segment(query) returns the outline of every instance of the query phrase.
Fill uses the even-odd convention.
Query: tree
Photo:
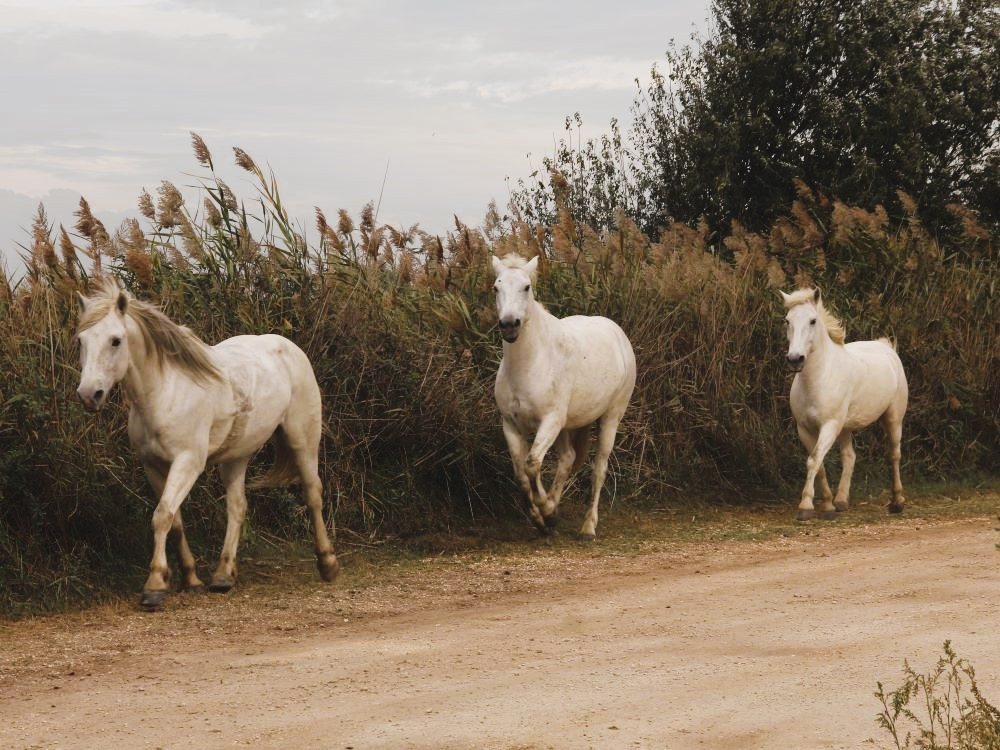
[[[795,199],[795,178],[848,203],[868,208],[894,205],[899,189],[915,198],[923,219],[933,227],[948,222],[947,204],[958,201],[978,210],[985,221],[1000,223],[1000,3],[982,0],[712,0],[712,31],[706,40],[667,51],[667,77],[654,68],[650,85],[633,102],[633,124],[624,139],[614,121],[611,135],[575,148],[565,140],[545,165],[566,175],[569,206],[583,218],[605,227],[614,221],[614,210],[620,206],[646,230],[654,233],[669,220],[693,222],[705,217],[713,229],[725,229],[733,218],[754,230],[766,229]],[[529,218],[543,218],[553,207],[552,185],[522,183],[514,205]]]

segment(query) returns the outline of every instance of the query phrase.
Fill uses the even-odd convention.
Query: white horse
[[[561,495],[568,479],[587,459],[591,425],[600,419],[597,453],[593,465],[591,504],[580,531],[581,539],[594,540],[598,518],[598,504],[618,426],[628,404],[636,381],[636,363],[631,344],[619,326],[607,318],[596,316],[573,316],[559,320],[533,298],[532,287],[539,258],[527,262],[511,254],[502,260],[492,255],[499,326],[504,343],[502,360],[496,377],[495,396],[518,484],[531,501],[531,518],[542,532],[555,525]],[[541,474],[542,460],[554,442],[559,459],[550,494],[544,489]]]
[[[172,322],[156,307],[134,299],[109,280],[93,298],[78,296],[80,316],[77,336],[81,353],[81,378],[78,394],[85,408],[95,412],[104,405],[113,386],[121,380],[131,403],[128,426],[129,441],[140,457],[158,501],[152,520],[154,551],[139,607],[153,611],[161,605],[169,586],[170,573],[164,546],[169,531],[176,536],[184,589],[202,589],[184,532],[180,507],[196,480],[208,465],[217,464],[226,487],[227,530],[218,565],[208,587],[214,591],[228,591],[235,583],[237,546],[246,509],[245,474],[249,461],[274,432],[277,438],[278,459],[272,471],[257,484],[261,486],[301,480],[313,525],[318,568],[322,579],[332,581],[340,569],[323,521],[321,487],[318,469],[321,410],[320,392],[307,356],[289,340],[276,335],[232,337],[210,348],[188,329]]]
[[[825,309],[818,289],[801,289],[789,294],[781,293],[787,310],[788,364],[796,373],[790,390],[790,404],[800,438],[809,453],[806,478],[797,515],[798,521],[814,518],[814,480],[818,476],[823,499],[819,517],[829,521],[848,508],[850,484],[855,462],[852,433],[879,419],[889,439],[892,468],[892,500],[887,509],[892,513],[902,512],[905,503],[900,473],[902,423],[908,400],[908,386],[900,358],[888,339],[846,343],[842,323]],[[835,499],[828,484],[823,461],[835,441],[841,447],[842,473]]]

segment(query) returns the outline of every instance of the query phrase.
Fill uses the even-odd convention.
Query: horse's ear
[[[491,261],[493,270],[495,275],[499,276],[503,270],[504,266],[500,259],[495,255],[491,255]]]
[[[87,299],[77,290],[75,294],[78,308],[78,312],[81,314],[85,312],[88,306]]]
[[[819,304],[821,297],[821,290],[817,287],[814,291],[813,299],[815,304]]]
[[[115,304],[119,314],[124,315],[127,308],[128,300],[124,291],[120,291],[116,300]]]
[[[779,290],[779,293],[782,299],[786,307],[791,299],[791,295],[787,294],[783,291]]]
[[[534,257],[524,265],[524,271],[534,280],[536,276],[539,259],[537,255]]]

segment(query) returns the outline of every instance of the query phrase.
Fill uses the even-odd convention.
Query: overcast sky
[[[314,205],[331,214],[344,207],[354,214],[368,201],[378,199],[388,166],[379,220],[396,225],[418,224],[431,231],[446,231],[454,215],[478,225],[491,198],[506,206],[509,181],[527,176],[561,137],[564,117],[579,110],[585,121],[584,137],[603,133],[611,116],[627,120],[637,77],[646,81],[651,64],[662,61],[671,38],[685,43],[693,32],[706,30],[709,0],[549,1],[472,2],[379,0],[0,0],[0,67],[3,71],[5,109],[0,121],[0,245],[10,270],[38,202],[44,201],[52,218],[69,226],[81,193],[112,229],[134,207],[141,188],[153,192],[163,179],[189,186],[199,169],[190,149],[190,130],[204,137],[223,176],[242,198],[253,198],[245,174],[233,165],[231,146],[238,145],[275,171],[285,201],[311,233]]]

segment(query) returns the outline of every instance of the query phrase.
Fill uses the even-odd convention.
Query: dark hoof
[[[317,566],[321,579],[326,582],[333,582],[338,576],[340,568],[340,564],[336,557],[331,554],[327,557],[317,559]]]
[[[803,521],[812,520],[815,516],[815,511],[812,509],[799,509],[796,516],[796,521]]]
[[[849,506],[847,502],[836,502],[835,500],[834,505],[835,509],[838,513],[847,511]]]
[[[577,537],[578,541],[586,543],[590,543],[594,542],[596,538],[596,534],[583,533],[582,531],[577,533]]]
[[[198,595],[206,593],[207,589],[204,584],[200,584],[193,586],[187,587],[181,590],[185,593]]]
[[[837,511],[823,511],[819,513],[818,518],[825,521],[835,521],[837,518]]]
[[[554,514],[544,517],[544,524],[545,528],[549,530],[553,530],[557,527],[558,523],[558,515],[554,513]]]
[[[144,591],[141,596],[139,603],[140,610],[150,612],[159,610],[167,594],[167,591]]]
[[[902,513],[904,508],[903,504],[898,504],[894,502],[888,505],[888,512],[893,514],[897,514]]]
[[[229,579],[213,578],[209,584],[209,591],[216,593],[225,593],[231,590],[235,584],[234,579]]]

